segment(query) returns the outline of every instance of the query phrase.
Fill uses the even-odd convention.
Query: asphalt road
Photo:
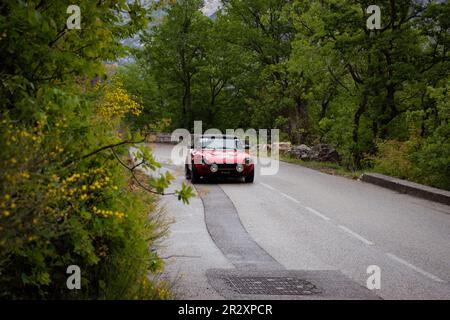
[[[163,204],[174,223],[161,251],[167,258],[166,276],[175,281],[180,298],[193,299],[215,299],[228,298],[208,276],[209,270],[238,270],[276,273],[280,270],[292,270],[308,274],[325,287],[327,282],[331,293],[338,286],[349,288],[334,295],[321,298],[369,298],[371,294],[384,299],[450,299],[450,207],[405,195],[373,185],[337,176],[330,175],[296,165],[281,162],[277,175],[256,175],[254,184],[226,181],[216,183],[202,183],[195,185],[199,197],[193,199],[190,206],[184,206],[173,197],[164,198]],[[177,177],[174,187],[184,181],[182,166],[175,165],[170,159],[172,145],[153,145],[154,154],[167,170],[171,170]],[[365,288],[368,277],[367,268],[372,265],[378,266],[381,271],[381,288],[373,290],[367,295],[350,284]],[[341,276],[349,280],[348,287],[333,279]],[[268,268],[263,267],[267,261]]]

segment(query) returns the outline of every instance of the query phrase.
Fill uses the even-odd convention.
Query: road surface
[[[281,162],[277,175],[264,176],[257,173],[254,185],[238,182],[200,183],[195,185],[198,196],[186,207],[173,197],[164,197],[163,204],[174,223],[159,253],[167,259],[165,276],[175,280],[176,289],[180,298],[191,299],[253,298],[346,299],[450,299],[450,207],[405,195],[373,185],[323,173],[297,165]],[[237,275],[251,277],[299,277],[315,285],[321,293],[301,295],[247,295],[230,291],[218,280],[220,273],[229,278]],[[171,158],[172,145],[151,145],[156,158],[163,164],[163,170],[170,170],[176,177],[174,189],[184,181],[183,166],[175,165]],[[372,273],[366,272],[370,265],[380,269],[380,289],[367,290],[367,280]]]

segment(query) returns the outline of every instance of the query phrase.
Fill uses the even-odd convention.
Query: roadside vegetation
[[[138,130],[130,131],[123,118],[139,116],[143,108],[117,78],[108,76],[104,61],[112,61],[127,54],[127,48],[120,42],[148,25],[147,11],[139,6],[120,1],[97,2],[88,0],[78,2],[83,13],[81,30],[67,30],[66,25],[66,3],[54,1],[3,1],[0,5],[0,230],[0,299],[168,299],[170,295],[164,282],[155,280],[164,265],[156,250],[158,241],[168,227],[157,203],[158,197],[173,179],[170,175],[152,179],[140,176],[148,191],[136,186],[139,176],[126,167],[129,162],[128,149],[131,144],[144,140]],[[69,290],[65,283],[69,276],[66,272],[69,265],[78,265],[81,271],[81,290]],[[159,166],[147,149],[142,148],[143,166],[153,170]],[[184,186],[176,195],[186,203],[192,194],[190,188]]]
[[[352,179],[358,179],[364,171],[359,170],[353,171],[347,168],[336,163],[331,162],[307,161],[295,158],[288,156],[282,155],[278,158],[281,160],[289,163],[296,164],[313,169],[332,175],[337,175],[346,177]]]
[[[321,143],[330,144],[341,155],[340,167],[348,171],[372,170],[450,190],[450,106],[448,101],[450,61],[449,51],[450,39],[450,3],[446,1],[376,1],[381,9],[381,30],[371,32],[366,29],[366,8],[373,3],[365,0],[297,1],[267,0],[223,0],[223,9],[210,18],[199,12],[203,2],[195,0],[174,1],[160,1],[155,11],[155,24],[140,37],[143,48],[136,50],[136,62],[123,68],[121,72],[129,81],[124,82],[128,90],[138,97],[143,106],[142,119],[171,118],[167,131],[181,127],[192,129],[194,120],[203,120],[203,128],[277,128],[281,130],[283,141],[311,146]]]
[[[169,174],[155,178],[139,174],[130,159],[129,147],[144,141],[146,131],[170,131],[176,128],[192,129],[194,120],[203,120],[203,128],[279,128],[284,140],[296,145],[330,144],[340,153],[340,163],[331,165],[310,162],[306,165],[350,175],[368,169],[450,190],[450,74],[450,1],[376,1],[382,11],[382,29],[373,33],[366,29],[366,8],[373,2],[338,0],[223,0],[223,9],[210,18],[201,13],[203,2],[198,0],[158,1],[141,5],[141,1],[77,1],[82,13],[81,29],[67,29],[67,1],[4,0],[0,5],[0,298],[32,299],[166,299],[171,297],[166,284],[156,279],[164,264],[157,252],[157,243],[168,227],[157,200],[173,179]],[[81,270],[81,290],[67,290],[68,265],[78,265]],[[159,166],[149,149],[142,147],[139,151],[142,166],[154,171]],[[185,204],[193,196],[191,187],[184,185],[174,194]],[[132,49],[125,45],[131,38],[136,42]]]

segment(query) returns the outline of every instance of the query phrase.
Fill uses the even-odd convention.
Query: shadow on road
[[[245,178],[227,177],[215,177],[213,178],[202,178],[193,184],[195,185],[200,184],[206,184],[204,185],[213,184],[219,184],[217,183],[226,184],[245,184],[244,179]]]

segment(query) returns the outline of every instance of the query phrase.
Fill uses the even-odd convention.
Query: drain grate
[[[321,293],[319,289],[315,285],[308,281],[302,279],[291,277],[253,277],[229,276],[223,279],[233,291],[240,294],[259,295],[312,295]]]

